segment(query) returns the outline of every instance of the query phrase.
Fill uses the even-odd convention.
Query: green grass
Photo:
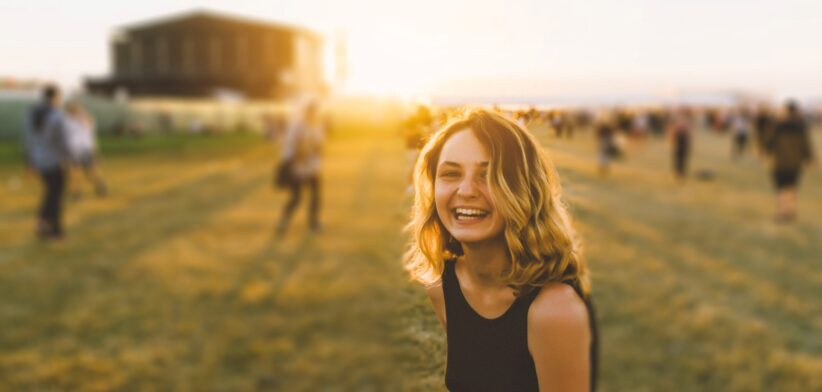
[[[406,240],[402,231],[411,201],[406,193],[406,157],[394,123],[360,123],[336,129],[327,147],[323,185],[323,233],[310,235],[300,208],[289,236],[277,240],[272,229],[286,195],[269,187],[277,149],[257,136],[154,135],[138,139],[103,139],[104,170],[113,192],[106,199],[87,198],[67,203],[67,242],[40,244],[31,237],[38,184],[10,160],[0,166],[0,379],[3,390],[135,390],[442,391],[445,341],[421,287],[408,282],[399,262]],[[533,130],[545,142],[557,165],[591,265],[602,334],[602,391],[805,391],[822,389],[822,278],[818,255],[822,253],[822,179],[818,170],[804,175],[799,222],[783,227],[771,222],[773,197],[765,170],[752,156],[734,165],[727,157],[728,140],[701,133],[692,166],[716,171],[716,181],[678,184],[671,179],[666,146],[654,140],[615,168],[610,178],[597,177],[590,134],[569,141],[552,139],[541,126]]]

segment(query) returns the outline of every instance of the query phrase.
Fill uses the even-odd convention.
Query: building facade
[[[327,88],[323,75],[323,40],[317,33],[304,29],[260,22],[200,11],[164,19],[125,27],[116,31],[111,40],[111,60],[113,72],[112,77],[87,80],[86,86],[90,92],[111,95],[123,92],[130,96],[191,97],[207,97],[226,92],[254,99],[277,99],[302,94],[323,94]]]

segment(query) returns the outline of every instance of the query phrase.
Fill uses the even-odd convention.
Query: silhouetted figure
[[[305,107],[303,117],[294,121],[284,137],[281,158],[281,166],[287,171],[288,181],[287,187],[290,192],[290,197],[281,214],[277,228],[278,234],[283,235],[287,231],[291,218],[301,199],[302,188],[307,186],[311,194],[309,204],[309,226],[312,231],[320,231],[319,213],[320,205],[320,177],[321,163],[326,125],[320,116],[318,104],[312,100]]]
[[[811,165],[814,160],[814,156],[808,132],[808,127],[800,112],[797,103],[790,100],[786,105],[786,113],[783,119],[776,124],[774,131],[767,144],[767,152],[770,156],[773,179],[777,194],[776,206],[777,210],[776,221],[781,222],[787,222],[796,219],[798,186],[802,167]]]
[[[62,205],[65,188],[66,178],[64,163],[68,157],[68,152],[63,114],[60,109],[61,97],[58,88],[54,86],[47,86],[43,91],[42,102],[33,107],[28,114],[23,138],[26,166],[31,170],[35,170],[41,178],[43,183],[43,192],[42,199],[38,213],[37,234],[41,239],[59,239],[63,237],[62,218]]]
[[[650,112],[648,119],[649,131],[656,137],[660,137],[664,135],[665,125],[665,118],[663,114],[659,111],[654,111]]]
[[[775,121],[768,109],[764,104],[758,110],[755,119],[755,131],[757,151],[761,155],[765,155],[767,152],[766,142],[771,138]]]
[[[687,176],[688,166],[688,162],[691,150],[691,143],[693,128],[692,120],[690,111],[686,108],[681,108],[674,116],[669,128],[669,137],[672,147],[673,168],[676,176],[679,180],[684,180]]]
[[[618,109],[616,117],[616,124],[619,132],[623,135],[630,134],[633,123],[633,116],[628,111],[623,109]]]
[[[615,130],[613,125],[608,118],[603,118],[596,124],[596,132],[598,147],[598,162],[599,174],[603,176],[607,175],[609,172],[611,160],[619,155],[619,150],[616,144],[615,137]]]

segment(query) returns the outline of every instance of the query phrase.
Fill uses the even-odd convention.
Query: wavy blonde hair
[[[506,271],[505,280],[518,296],[551,282],[566,282],[577,286],[586,297],[590,291],[589,273],[581,254],[581,248],[562,200],[560,181],[553,164],[537,140],[514,122],[497,113],[482,109],[471,109],[432,136],[423,148],[415,166],[414,175],[415,197],[411,221],[406,228],[413,235],[402,263],[413,279],[429,285],[438,281],[444,268],[445,261],[462,254],[462,247],[447,231],[440,220],[436,210],[434,198],[434,184],[438,160],[444,144],[452,135],[463,130],[471,130],[490,155],[487,183],[495,206],[505,221],[504,234],[512,264]]]

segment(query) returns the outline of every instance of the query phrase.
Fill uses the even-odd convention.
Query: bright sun
[[[324,54],[324,66],[326,78],[347,93],[387,96],[403,98],[414,98],[425,94],[426,88],[430,86],[430,75],[425,70],[427,60],[395,45],[388,47],[382,42],[370,37],[355,37],[341,38],[339,34],[328,40]]]

